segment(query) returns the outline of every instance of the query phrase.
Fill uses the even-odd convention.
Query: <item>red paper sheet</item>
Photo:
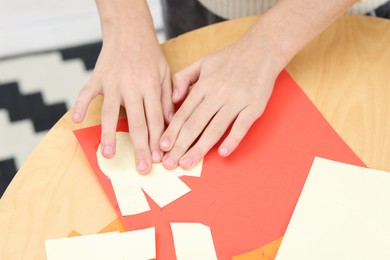
[[[211,227],[215,247],[219,259],[229,259],[233,256],[255,249],[283,236],[315,156],[357,165],[364,166],[362,162],[330,126],[314,105],[288,74],[284,70],[277,79],[273,93],[266,110],[262,116],[252,127],[236,151],[226,159],[217,155],[217,145],[205,157],[201,178],[185,177],[180,178],[191,188],[191,192],[163,208],[159,208],[149,197],[148,200],[152,211],[132,216],[120,217],[127,230],[147,228],[152,226],[156,227],[157,259],[175,259],[173,240],[170,226],[170,222],[199,222]],[[100,141],[101,126],[96,126],[75,131],[75,134],[100,182],[119,215],[120,214],[111,183],[100,170],[97,164],[96,151]],[[117,131],[128,131],[126,119],[118,121]]]

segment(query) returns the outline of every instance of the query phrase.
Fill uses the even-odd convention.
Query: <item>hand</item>
[[[275,57],[265,43],[254,46],[250,37],[242,39],[238,42],[226,48],[202,58],[176,74],[173,80],[174,89],[172,99],[176,103],[185,100],[170,122],[160,141],[160,148],[167,152],[163,159],[163,166],[168,169],[174,169],[179,165],[186,170],[195,166],[217,142],[223,135],[229,126],[233,123],[231,130],[220,146],[218,151],[221,156],[228,156],[235,150],[255,120],[259,118],[263,112],[270,97],[275,80],[283,67],[282,62],[275,62]]]
[[[150,171],[152,162],[160,162],[164,153],[159,149],[159,140],[164,129],[164,117],[167,121],[173,114],[173,105],[171,101],[171,82],[169,66],[157,41],[151,41],[147,43],[134,41],[123,44],[118,41],[110,41],[104,44],[91,78],[81,90],[77,99],[73,114],[73,122],[83,122],[88,107],[92,99],[99,94],[105,95],[101,113],[102,133],[101,137],[102,155],[107,158],[112,158],[115,154],[116,142],[115,138],[117,121],[121,104],[125,107],[128,119],[131,140],[134,147],[137,170],[144,175]]]

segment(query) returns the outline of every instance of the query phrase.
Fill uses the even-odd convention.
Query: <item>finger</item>
[[[145,118],[143,99],[139,97],[130,96],[125,102],[126,111],[127,111],[129,130],[130,137],[134,148],[134,153],[137,170],[140,174],[146,174],[150,172],[151,168],[151,159],[149,147],[148,142],[148,130]]]
[[[102,155],[107,158],[111,158],[114,157],[116,149],[116,129],[119,113],[120,107],[120,103],[119,98],[116,93],[106,93],[104,97],[101,114],[102,131],[101,136],[102,151]]]
[[[171,78],[169,70],[167,70],[165,77],[162,83],[161,101],[162,105],[163,113],[165,121],[168,123],[170,122],[174,114],[174,105],[172,102],[172,85]]]
[[[195,145],[186,153],[179,159],[179,164],[182,168],[187,170],[193,168],[207,153],[219,140],[236,117],[239,111],[239,108],[235,111],[227,105],[221,108],[208,125]]]
[[[149,132],[149,144],[153,162],[159,162],[162,160],[163,154],[159,146],[159,141],[163,132],[164,128],[164,121],[162,109],[160,102],[160,96],[155,92],[145,96],[144,100],[146,116],[147,120],[147,124]]]
[[[163,165],[168,169],[172,169],[176,166],[178,161],[186,152],[193,143],[207,126],[211,119],[220,108],[220,106],[214,100],[212,101],[204,100],[195,110],[193,113],[183,125],[177,138],[171,150],[166,155],[163,161]]]
[[[259,118],[260,114],[251,107],[248,107],[240,112],[233,125],[231,130],[228,135],[219,147],[218,152],[221,156],[226,157],[230,155],[237,147],[244,137],[250,128],[253,123]]]
[[[178,135],[180,130],[183,125],[193,112],[200,103],[202,102],[203,96],[196,91],[192,91],[188,97],[175,114],[171,120],[166,130],[163,134],[160,140],[160,149],[164,151],[169,151],[172,147]]]
[[[183,69],[174,75],[173,82],[173,90],[172,101],[175,103],[182,101],[187,94],[190,87],[197,82],[199,77],[200,73],[201,66],[203,62],[203,59],[199,59],[199,60],[193,63],[189,66]]]
[[[89,105],[93,98],[97,96],[98,95],[100,91],[100,87],[90,82],[88,82],[80,91],[77,98],[75,105],[73,110],[72,117],[73,122],[78,123],[82,122],[84,119]]]

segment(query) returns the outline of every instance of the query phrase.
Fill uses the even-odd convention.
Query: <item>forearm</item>
[[[246,38],[257,47],[269,49],[269,53],[272,53],[274,57],[278,58],[278,64],[275,65],[281,69],[308,43],[334,21],[352,5],[358,1],[354,0],[280,0],[276,5],[265,14],[259,20],[247,33]]]
[[[127,41],[132,38],[146,38],[156,40],[153,23],[148,6],[145,0],[96,0],[96,3],[100,18],[103,40],[113,39],[117,42]]]

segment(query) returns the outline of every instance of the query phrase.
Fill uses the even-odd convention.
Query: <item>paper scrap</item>
[[[232,260],[274,260],[281,243],[282,239],[283,238],[279,238],[261,247],[251,251],[235,256],[232,257]]]
[[[123,254],[123,259],[139,260],[156,259],[156,248],[155,229],[156,228],[152,227],[151,228],[120,233],[118,233],[120,246]],[[109,259],[115,259],[114,257]]]
[[[118,202],[119,207],[123,215],[132,215],[142,213],[150,210],[149,205],[144,195],[140,186],[135,182],[133,178],[129,177],[121,176],[112,176],[111,180]]]
[[[176,176],[168,171],[169,170],[164,169],[163,171],[156,170],[152,170],[151,174],[145,175],[140,175],[137,173],[140,187],[161,207],[165,206],[189,192],[192,190]]]
[[[210,260],[217,259],[210,227],[204,225],[200,223],[171,223],[171,226],[173,237],[176,255],[176,260],[189,260],[193,259],[195,260],[199,259]]]
[[[116,232],[105,233],[65,238],[49,240],[45,240],[46,248],[46,255],[48,260],[81,260],[90,259],[103,260],[110,259],[125,260],[129,259],[134,260],[156,259],[156,251],[155,228],[151,226],[151,228],[144,229],[120,233]]]
[[[385,172],[365,168],[319,158],[316,158],[313,164],[306,182],[291,219],[277,255],[276,260],[301,260],[356,259],[390,259],[390,174]]]
[[[133,151],[129,134],[125,132],[116,132],[117,145],[115,158],[109,159],[104,158],[101,154],[101,146],[99,145],[96,154],[98,163],[100,168],[111,180],[118,203],[122,215],[133,215],[151,210],[142,191],[143,190],[162,208],[192,190],[173,173],[163,167],[162,164],[154,164],[151,172],[147,175],[140,175],[136,170]],[[201,165],[190,171],[176,170],[175,173],[179,173],[179,175],[200,176],[201,169]]]
[[[48,260],[79,260],[92,259],[96,260],[117,259],[122,259],[122,254],[119,245],[116,241],[116,238],[119,232],[110,232],[112,233],[97,234],[73,237],[64,238],[48,240],[45,241],[46,252],[46,256]]]
[[[103,233],[117,231],[121,232],[125,232],[126,230],[124,226],[119,218],[117,218],[100,230],[98,233]]]

